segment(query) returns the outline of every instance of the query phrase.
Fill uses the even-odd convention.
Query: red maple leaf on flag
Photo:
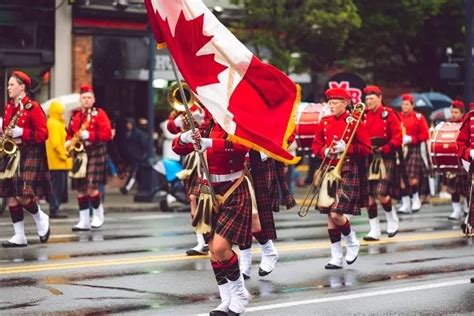
[[[203,86],[219,82],[217,76],[220,73],[228,67],[219,63],[214,60],[215,54],[207,54],[198,56],[197,52],[213,38],[213,36],[207,36],[203,34],[203,30],[204,14],[192,20],[186,20],[183,12],[181,11],[176,25],[175,34],[173,38],[168,22],[162,20],[157,13],[157,17],[163,37],[166,39],[166,43],[169,50],[185,79],[192,88]],[[193,71],[186,71],[186,69],[193,69]]]

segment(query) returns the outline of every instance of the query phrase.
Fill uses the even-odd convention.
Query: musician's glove
[[[471,148],[470,153],[471,160],[474,160],[474,149],[472,149]]]
[[[333,153],[337,153],[335,154],[341,153],[345,150],[346,146],[346,144],[344,140],[339,140],[338,142],[337,140],[332,148]]]
[[[203,123],[204,119],[204,112],[197,110],[192,113],[192,118],[196,121],[198,125],[201,125]]]
[[[90,135],[89,131],[85,130],[84,130],[80,132],[80,136],[79,134],[81,140],[85,140],[89,139]]]
[[[196,148],[195,149],[200,151],[202,152],[208,149],[208,148],[212,148],[212,146],[213,142],[211,138],[201,138],[200,140],[200,144],[199,148],[194,147]]]
[[[12,129],[12,137],[15,138],[21,137],[23,134],[23,128],[16,126]]]
[[[404,135],[403,138],[403,144],[406,145],[412,143],[412,136],[408,135]]]
[[[67,140],[64,145],[64,147],[67,151],[69,149],[71,145],[71,141],[69,140]]]
[[[189,130],[180,134],[180,140],[181,142],[186,144],[191,143],[193,143],[192,130]]]
[[[183,129],[183,119],[182,115],[180,115],[174,119],[174,124],[175,122],[176,127]]]

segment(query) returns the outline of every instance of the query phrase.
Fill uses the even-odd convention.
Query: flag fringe
[[[282,144],[283,148],[286,149],[289,147],[288,138],[291,136],[295,129],[296,119],[296,114],[298,107],[301,102],[301,87],[299,84],[295,84],[296,88],[296,96],[293,105],[287,128],[284,137]]]
[[[159,50],[166,48],[167,48],[167,46],[166,42],[162,42],[164,43],[157,43],[156,45],[156,49]]]
[[[258,145],[248,140],[242,138],[235,135],[230,135],[230,133],[227,137],[227,139],[235,143],[237,143],[253,149],[255,150],[263,153],[269,157],[278,161],[280,161],[288,165],[292,165],[297,163],[300,161],[301,157],[296,157],[298,156],[293,157],[293,159],[289,160],[277,155]]]
[[[296,156],[289,160],[277,155],[258,145],[246,139],[233,135],[229,134],[227,139],[231,141],[248,147],[263,153],[271,158],[284,163],[288,165],[292,165],[298,163],[301,158]],[[289,145],[288,140],[295,128],[296,112],[298,107],[301,102],[301,86],[296,83],[296,96],[293,105],[287,128],[284,137],[282,144],[282,146],[286,151]]]

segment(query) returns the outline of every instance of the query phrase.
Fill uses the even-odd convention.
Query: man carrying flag
[[[291,79],[278,69],[262,62],[247,49],[210,11],[201,0],[183,0],[179,1],[159,0],[146,0],[145,2],[151,27],[160,48],[166,46],[185,80],[201,102],[210,112],[216,121],[228,133],[228,139],[264,153],[271,158],[287,163],[295,163],[299,160],[287,152],[287,141],[294,129],[294,118],[296,107],[299,102],[299,88]],[[271,117],[273,120],[261,120],[265,117]]]

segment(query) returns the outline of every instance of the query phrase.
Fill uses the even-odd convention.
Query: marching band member
[[[474,166],[473,168],[474,152],[474,108],[471,107],[471,110],[465,115],[461,126],[460,131],[456,141],[458,146],[458,156],[462,159],[466,161],[470,162],[470,166],[468,174],[468,180],[469,180],[467,189],[468,195],[469,214],[466,217],[463,229],[464,229],[466,234],[474,234],[474,206],[472,202],[472,190],[473,174]]]
[[[177,154],[186,155],[195,150],[206,150],[211,184],[215,193],[227,199],[220,201],[217,212],[212,212],[211,232],[205,235],[209,245],[211,263],[217,282],[222,302],[218,307],[211,311],[210,315],[237,314],[243,313],[249,301],[250,295],[245,287],[243,277],[240,272],[238,255],[231,249],[233,244],[244,246],[251,243],[251,213],[252,205],[249,188],[250,182],[245,180],[244,173],[245,157],[248,151],[247,147],[226,140],[227,134],[212,118],[205,121],[193,135],[191,130],[181,133],[179,137],[173,140],[173,149]]]
[[[260,276],[266,276],[272,272],[278,260],[278,253],[272,242],[277,238],[273,214],[275,212],[279,212],[280,199],[279,188],[281,192],[287,209],[291,208],[297,204],[290,193],[287,181],[285,176],[286,166],[262,153],[250,149],[249,155],[250,167],[250,172],[255,192],[256,201],[261,229],[259,232],[253,232],[253,235],[259,244],[261,249],[262,256],[258,272]],[[250,278],[251,266],[252,261],[251,244],[239,247],[240,251],[240,269],[245,279]]]
[[[44,243],[48,241],[50,234],[49,217],[41,209],[37,202],[37,198],[47,198],[51,192],[50,175],[47,163],[45,142],[48,137],[45,114],[38,103],[29,98],[28,93],[31,86],[31,80],[28,75],[20,71],[13,71],[8,81],[8,92],[9,100],[5,107],[5,111],[2,125],[3,129],[1,138],[3,149],[1,161],[0,184],[0,197],[9,197],[8,204],[15,232],[14,236],[1,246],[6,247],[27,247],[27,241],[24,229],[24,209],[31,213],[35,222],[40,241]],[[10,154],[4,152],[7,148],[6,142],[17,145],[17,152]]]
[[[454,220],[458,220],[462,218],[464,212],[468,213],[467,204],[467,197],[468,193],[467,189],[469,185],[468,182],[468,176],[464,169],[462,169],[460,174],[444,174],[443,177],[448,187],[448,191],[451,195],[451,198],[453,211],[448,218]],[[451,107],[451,114],[452,116],[449,122],[461,123],[463,119],[465,108],[464,102],[460,100],[453,100]],[[465,196],[464,201],[464,206],[461,205],[460,200],[461,195]]]
[[[328,232],[331,243],[331,259],[325,267],[327,269],[341,269],[343,265],[343,252],[341,242],[341,234],[347,242],[346,263],[353,264],[357,258],[360,246],[355,231],[346,215],[360,215],[360,208],[368,205],[368,188],[366,172],[366,158],[371,152],[370,138],[365,124],[359,121],[359,128],[355,131],[354,117],[345,109],[350,103],[351,98],[347,90],[339,88],[328,89],[325,93],[329,106],[332,115],[323,118],[316,128],[312,149],[313,153],[321,158],[332,157],[331,164],[336,165],[340,154],[347,150],[347,159],[343,162],[341,175],[342,179],[339,189],[335,192],[336,200],[330,208],[319,208],[320,212],[328,215]],[[351,133],[355,133],[352,143],[347,146]]]
[[[189,172],[183,180],[186,196],[189,201],[191,210],[191,217],[196,213],[196,200],[199,193],[199,183],[200,179],[199,177],[197,156],[195,152],[192,152],[191,154],[185,157],[185,166]],[[183,131],[190,129],[189,124],[187,121],[185,113],[174,110],[170,115],[167,124],[167,129],[171,134],[176,135]],[[202,234],[196,232],[195,234],[197,243],[195,247],[187,250],[186,254],[190,256],[201,255],[207,254],[208,250],[208,246]],[[190,108],[190,110],[193,120],[196,124],[198,126],[203,123],[205,117],[207,112],[199,107],[194,103]]]
[[[99,185],[106,183],[107,143],[112,137],[110,121],[105,111],[95,106],[95,97],[93,89],[90,85],[85,84],[80,86],[80,97],[81,109],[74,114],[71,119],[68,130],[67,140],[65,146],[69,152],[74,151],[75,144],[81,143],[83,146],[83,150],[75,154],[74,165],[78,166],[78,168],[73,167],[72,173],[69,174],[72,178],[72,188],[78,191],[77,199],[79,208],[79,222],[71,229],[74,231],[87,231],[93,228],[100,228],[104,222],[104,210],[99,191]],[[92,205],[93,213],[92,219],[90,222],[89,203]],[[80,172],[81,168],[84,172],[78,176],[75,171]]]
[[[403,139],[403,145],[408,146],[408,150],[406,160],[406,169],[409,179],[409,183],[411,187],[412,198],[410,202],[409,188],[404,188],[402,184],[402,204],[398,211],[403,214],[410,214],[413,212],[418,212],[421,207],[421,202],[418,191],[420,182],[427,172],[426,168],[421,155],[421,144],[429,139],[429,131],[427,122],[422,114],[414,111],[414,100],[412,95],[408,94],[404,94],[402,97],[402,111],[400,115],[402,125],[402,129],[404,129]]]
[[[389,189],[395,185],[396,153],[402,142],[401,123],[397,114],[389,107],[383,106],[382,101],[382,93],[379,87],[375,86],[367,86],[364,91],[367,109],[365,115],[365,124],[370,127],[368,130],[372,144],[373,152],[369,159],[370,164],[369,173],[376,171],[378,175],[372,174],[369,175],[369,197],[368,214],[370,226],[370,231],[363,239],[367,241],[376,241],[380,239],[381,232],[377,209],[376,198],[378,198],[381,205],[386,213],[388,238],[397,235],[399,221],[396,212],[392,207],[392,203]]]

